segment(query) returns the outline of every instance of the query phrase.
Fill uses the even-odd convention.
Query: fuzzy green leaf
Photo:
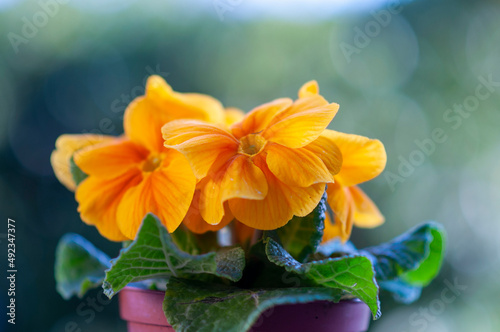
[[[425,223],[414,228],[403,234],[391,241],[378,246],[368,248],[361,252],[372,259],[381,288],[391,293],[396,301],[409,304],[417,300],[420,296],[422,288],[430,283],[438,273],[441,267],[444,256],[445,246],[445,232],[441,225],[434,223]]]
[[[439,271],[444,255],[444,230],[439,224],[433,223],[426,223],[416,227],[401,235],[389,242],[377,246],[364,249],[364,252],[373,257],[375,270],[377,275],[377,279],[382,281],[391,280],[401,277],[405,281],[411,284],[419,286],[425,286],[434,278]]]
[[[304,277],[320,286],[342,290],[360,299],[369,306],[375,319],[380,318],[380,306],[378,296],[379,291],[371,261],[367,257],[361,256],[346,256],[339,258],[332,258],[303,264],[294,259],[282,246],[275,241],[269,238],[266,245],[266,253],[269,260],[279,266],[283,267],[289,272],[293,272]]]
[[[308,215],[304,217],[294,217],[284,226],[278,229],[277,233],[284,249],[300,262],[304,262],[309,256],[315,252],[321,241],[323,235],[326,205],[326,193],[325,193],[316,208]]]
[[[171,277],[168,282],[163,307],[167,319],[177,332],[210,332],[214,331],[235,332],[241,332],[249,330],[265,310],[271,307],[282,304],[303,303],[323,300],[338,302],[342,294],[341,290],[321,287],[300,288],[262,289],[245,289],[224,285],[208,284],[193,280],[187,280]]]
[[[136,238],[129,246],[121,251],[119,256],[113,260],[111,268],[106,271],[106,277],[103,284],[104,292],[110,298],[129,283],[154,278],[166,278],[174,276],[181,277],[191,277],[196,274],[202,276],[208,274],[226,278],[233,281],[241,279],[245,263],[244,251],[238,247],[223,248],[218,251],[202,255],[191,255],[179,249],[166,229],[154,215],[148,214],[144,219]]]
[[[402,280],[412,285],[423,287],[427,286],[437,275],[439,272],[444,258],[446,243],[446,238],[444,228],[438,224],[433,223],[431,224],[427,224],[433,239],[429,245],[428,243],[428,253],[425,258],[416,269],[404,273],[401,277]]]
[[[97,287],[101,285],[105,276],[105,271],[110,265],[110,258],[101,251],[94,247],[91,243],[81,236],[77,234],[68,233],[62,237],[57,246],[55,264],[56,289],[63,298],[68,299],[72,296],[76,295],[81,298],[88,290]]]

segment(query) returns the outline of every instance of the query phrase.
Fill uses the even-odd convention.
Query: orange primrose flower
[[[156,214],[164,224],[169,232],[173,232],[181,223],[189,208],[195,191],[196,179],[185,157],[179,152],[164,147],[160,130],[163,124],[175,119],[184,118],[196,119],[222,124],[229,121],[220,102],[206,95],[175,92],[160,76],[151,76],[147,82],[145,96],[138,97],[127,107],[124,117],[124,135],[120,137],[104,137],[103,142],[88,146],[88,135],[72,135],[71,140],[60,138],[57,150],[52,153],[52,164],[58,178],[70,188],[74,188],[74,183],[68,181],[69,160],[72,154],[76,165],[89,176],[76,188],[76,199],[79,204],[78,209],[83,221],[96,227],[103,236],[114,241],[134,239],[144,215],[149,212]],[[80,149],[64,145],[65,142],[76,145],[81,144],[87,147]]]
[[[361,136],[343,133],[331,130],[325,130],[322,135],[323,138],[334,142],[341,152],[343,161],[340,172],[334,176],[335,182],[327,185],[327,199],[332,215],[326,214],[323,243],[338,236],[344,242],[349,239],[353,224],[359,227],[370,228],[378,226],[384,222],[384,217],[373,202],[357,185],[372,179],[379,175],[385,167],[387,159],[385,148],[379,140],[371,139]],[[303,98],[320,93],[316,85],[299,91],[299,97]]]
[[[322,97],[312,92],[317,91],[317,82],[308,82],[300,91],[313,91],[308,95],[295,101],[285,98],[276,100],[258,107],[250,112],[239,122],[232,125],[229,130],[224,127],[197,120],[175,120],[164,125],[162,131],[166,147],[174,149],[184,154],[191,166],[197,179],[200,192],[198,208],[203,220],[212,225],[219,225],[226,214],[230,213],[239,221],[250,227],[263,230],[275,229],[284,225],[294,216],[304,216],[310,213],[317,205],[325,189],[325,184],[334,182],[334,176],[339,172],[342,161],[341,153],[334,143],[322,134],[337,112],[339,107],[336,103],[330,104]]]
[[[341,170],[335,177],[335,183],[329,184],[327,189],[328,203],[334,216],[327,214],[323,239],[324,242],[339,236],[343,242],[348,241],[354,223],[357,227],[372,228],[381,225],[384,221],[384,217],[371,199],[357,185],[372,179],[379,175],[385,167],[387,158],[385,148],[379,140],[371,139],[361,136],[331,131],[325,134],[335,141],[342,153],[343,163]]]

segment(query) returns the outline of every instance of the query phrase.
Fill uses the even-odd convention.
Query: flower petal
[[[124,235],[120,230],[117,223],[116,213],[120,202],[124,194],[131,188],[140,183],[142,177],[139,171],[133,171],[133,170],[112,179],[102,179],[91,176],[84,180],[77,188],[75,197],[79,204],[78,208],[81,218],[85,223],[96,226],[101,235],[112,241],[121,241],[134,238],[129,236]]]
[[[240,138],[249,134],[257,133],[265,129],[277,114],[278,114],[290,107],[293,103],[291,99],[285,98],[281,98],[259,106],[255,108],[246,115],[242,121],[237,123],[232,126],[232,132],[235,137]]]
[[[171,234],[180,225],[188,210],[192,200],[195,188],[196,182],[195,178],[185,158],[179,153],[170,149],[161,167],[152,172],[143,173],[143,179],[140,184],[128,190],[124,196],[118,208],[117,215],[118,225],[123,234],[130,238],[134,238],[145,215],[150,212],[158,216],[162,223]]]
[[[283,194],[279,187],[275,186],[267,177],[269,188],[268,193],[263,200],[258,200],[240,199],[238,198],[229,200],[229,206],[231,211],[236,218],[244,224],[250,227],[262,230],[269,230],[276,229],[283,226],[293,217],[293,213],[288,205],[287,201],[283,199]]]
[[[345,226],[338,221],[333,218],[328,214],[327,214],[324,222],[325,224],[322,241],[323,244],[333,239],[338,238],[344,243],[349,239],[350,235],[350,231],[346,232]]]
[[[208,121],[224,122],[224,110],[221,103],[211,97],[204,95],[187,93],[185,94],[176,92],[160,77],[155,75],[148,78],[145,96],[136,98],[126,109],[124,117],[124,128],[126,135],[134,142],[141,145],[151,151],[163,151],[163,141],[160,132],[161,127],[166,123],[172,120],[184,118],[197,119]]]
[[[224,139],[236,145],[238,144],[238,141],[224,128],[218,125],[208,123],[203,121],[197,120],[180,119],[169,122],[162,127],[162,132],[166,145],[178,145],[197,137],[202,136],[208,136],[213,135]]]
[[[354,212],[353,221],[355,226],[360,227],[367,228],[371,228],[376,227],[384,223],[385,218],[381,213],[373,201],[357,186],[349,187],[354,203]]]
[[[341,233],[341,228],[337,225],[334,224],[334,217],[331,216],[327,211],[324,222],[324,228],[323,232],[322,243],[325,243],[337,237],[341,237],[342,231]]]
[[[299,89],[298,96],[300,98],[305,98],[309,97],[313,95],[318,95],[319,93],[319,87],[317,81],[313,80],[306,83]]]
[[[141,163],[147,158],[149,152],[137,144],[125,139],[118,139],[111,142],[101,144],[93,148],[81,150],[75,153],[74,158],[76,164],[82,171],[90,176],[96,176],[102,178],[114,178],[129,171],[132,168],[138,168]]]
[[[241,110],[237,108],[231,107],[225,109],[225,124],[228,128],[229,127],[234,124],[243,120],[245,116],[245,113]]]
[[[339,173],[341,169],[343,158],[342,154],[340,150],[333,141],[321,136],[315,140],[307,145],[303,148],[312,152],[320,158],[333,176]]]
[[[178,104],[182,105],[182,108],[180,107],[184,113],[176,111],[174,119],[192,118],[217,124],[224,124],[226,117],[224,108],[220,101],[208,95],[196,93],[180,93],[174,91],[172,103],[175,105]]]
[[[277,115],[261,135],[268,140],[292,148],[300,148],[310,143],[319,137],[337,113],[339,105],[334,103],[318,106],[326,102],[321,96],[315,96],[297,100],[293,106]]]
[[[201,196],[201,190],[196,190],[190,207],[182,223],[192,232],[197,234],[201,234],[210,231],[217,231],[223,228],[229,224],[234,218],[227,205],[227,202],[224,206],[224,216],[219,224],[215,225],[212,225],[208,223],[202,218],[199,207],[199,200]]]
[[[304,148],[292,149],[276,144],[269,144],[266,149],[267,153],[267,164],[272,173],[281,181],[290,185],[302,187],[308,187],[317,183],[322,183],[333,182],[333,177],[321,159],[312,152]]]
[[[236,219],[250,227],[262,230],[272,230],[283,226],[295,215],[300,216],[304,216],[308,214],[316,207],[320,200],[324,191],[324,183],[316,184],[306,188],[302,188],[293,186],[288,186],[275,177],[261,158],[256,158],[256,165],[264,172],[268,186],[268,192],[263,200],[237,199],[233,199],[229,200],[229,206]]]
[[[333,213],[334,223],[335,227],[337,227],[343,241],[347,240],[350,235],[352,227],[353,209],[353,200],[349,188],[344,187],[337,183],[328,184],[327,191],[327,201],[329,206]]]
[[[76,187],[70,168],[70,161],[76,151],[88,147],[101,143],[110,141],[115,139],[115,137],[91,134],[81,134],[77,135],[60,135],[56,141],[56,148],[51,155],[50,161],[55,174],[58,180],[71,191],[75,191]]]
[[[228,151],[235,155],[238,148],[238,143],[234,137],[223,129],[217,126],[200,121],[190,120],[177,120],[166,124],[162,129],[163,137],[165,140],[165,146],[176,150],[184,154],[188,160],[195,175],[199,179],[204,178],[220,154]]]
[[[325,106],[329,104],[327,100],[325,100],[322,96],[318,95],[310,95],[304,98],[300,98],[296,100],[286,109],[280,112],[275,114],[272,119],[268,124],[268,128],[269,127],[291,116],[313,109],[319,108]]]
[[[387,159],[385,148],[382,143],[378,140],[356,135],[343,133],[331,130],[326,130],[321,136],[332,140],[339,148],[343,157],[343,163],[340,172],[335,176],[335,180],[348,187],[373,179],[381,173],[385,167]]]
[[[233,198],[241,198],[261,200],[267,195],[268,187],[265,177],[261,169],[256,166],[251,159],[243,155],[236,155],[226,170],[221,184],[222,186],[222,197],[223,201]]]
[[[220,222],[224,214],[223,202],[233,198],[243,198],[257,200],[262,200],[268,194],[268,185],[265,177],[262,171],[255,165],[249,157],[242,155],[236,155],[226,159],[221,157],[220,162],[216,163],[211,171],[211,175],[200,182],[201,190],[200,209],[203,219],[212,224],[216,224]]]
[[[281,189],[292,211],[293,215],[297,216],[302,217],[306,216],[314,210],[319,203],[323,194],[325,191],[325,184],[321,183],[315,184],[305,188],[293,186],[289,186],[281,182]]]

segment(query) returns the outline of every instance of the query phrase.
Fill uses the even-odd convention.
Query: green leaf
[[[73,155],[70,159],[69,166],[70,164],[70,171],[72,175],[74,181],[77,186],[84,180],[86,179],[88,175],[81,170],[76,164],[74,160]]]
[[[310,214],[304,217],[294,217],[284,226],[278,229],[277,232],[283,247],[293,257],[303,263],[309,256],[315,252],[322,239],[323,234],[326,206],[326,192],[323,196],[318,205]]]
[[[270,261],[279,266],[285,267],[286,271],[292,272],[305,277],[318,285],[325,287],[342,290],[360,299],[369,306],[375,319],[380,318],[380,306],[378,296],[379,291],[371,261],[367,257],[361,256],[346,256],[339,258],[332,258],[303,264],[294,259],[287,251],[274,240],[268,238],[266,246],[266,253]]]
[[[247,260],[242,280],[238,283],[238,287],[247,288],[278,288],[291,287],[306,286],[307,283],[312,284],[303,278],[298,278],[297,275],[286,271],[281,267],[269,261],[269,260],[266,254],[266,245],[268,237],[278,240],[278,239],[274,231],[264,231],[265,243],[263,238],[260,240],[251,247],[247,254]]]
[[[106,276],[103,286],[105,294],[110,298],[129,283],[153,278],[186,277],[207,274],[226,278],[233,281],[241,279],[245,263],[244,251],[238,247],[229,247],[203,255],[191,255],[179,249],[166,229],[154,215],[148,214],[144,219],[136,238],[131,245],[121,251],[119,256],[113,260],[111,268],[106,271]]]
[[[425,223],[412,229],[391,241],[375,247],[366,248],[363,252],[372,259],[381,288],[392,293],[395,300],[402,303],[409,304],[417,300],[420,296],[422,288],[430,283],[438,273],[441,267],[444,256],[445,246],[445,233],[443,227],[436,223]]]
[[[399,277],[410,284],[420,286],[425,286],[434,278],[439,271],[444,254],[444,230],[439,224],[433,223],[426,223],[416,227],[401,235],[389,242],[373,247],[366,248],[362,251],[373,257],[377,279],[382,281],[395,279]]]
[[[187,253],[194,255],[198,255],[201,251],[198,245],[195,235],[188,230],[181,226],[171,234],[172,239],[179,249]]]
[[[91,243],[81,236],[77,234],[68,233],[62,237],[57,246],[55,264],[55,270],[56,288],[60,295],[65,299],[69,299],[71,296],[76,295],[81,298],[90,289],[100,286],[105,276],[105,271],[110,265],[110,258],[101,251],[94,247]]]
[[[319,287],[307,288],[257,289],[243,289],[231,286],[208,284],[193,280],[185,280],[172,277],[168,282],[163,307],[167,319],[177,332],[210,332],[214,331],[235,332],[248,331],[265,310],[271,307],[282,304],[302,303],[323,300],[338,302],[341,297],[341,290]]]
[[[433,223],[428,225],[432,236],[432,241],[428,247],[428,255],[420,264],[417,268],[402,275],[401,279],[410,284],[422,287],[426,286],[436,277],[440,270],[444,257],[446,245],[446,234],[443,227],[438,224]]]

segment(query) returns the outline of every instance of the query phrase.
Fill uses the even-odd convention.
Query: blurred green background
[[[482,331],[500,331],[500,289],[500,219],[500,111],[500,5],[497,1],[425,0],[411,2],[357,1],[259,1],[245,0],[175,1],[24,1],[0,0],[0,147],[1,275],[0,307],[6,307],[6,218],[17,220],[17,331],[124,331],[125,327],[118,317],[116,300],[101,306],[97,290],[84,298],[65,301],[56,293],[53,275],[54,253],[58,239],[66,232],[79,232],[113,257],[121,246],[108,242],[79,220],[73,195],[56,181],[48,159],[59,134],[91,132],[120,135],[123,110],[129,101],[144,92],[145,79],[151,74],[160,74],[178,91],[201,92],[215,96],[225,104],[247,110],[278,97],[295,97],[298,89],[306,80],[317,79],[323,96],[342,105],[330,128],[380,139],[387,146],[388,166],[380,177],[363,186],[388,219],[384,225],[374,230],[354,229],[352,241],[360,247],[386,241],[422,221],[435,220],[444,224],[448,232],[448,252],[441,274],[423,293],[420,301],[408,306],[398,304],[382,293],[382,319],[372,323],[370,331]],[[5,316],[0,318],[0,330],[9,329]]]

